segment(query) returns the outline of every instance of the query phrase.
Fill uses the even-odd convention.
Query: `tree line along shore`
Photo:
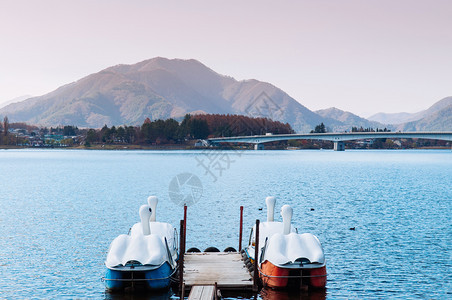
[[[106,149],[190,149],[204,146],[199,141],[208,138],[219,137],[261,135],[269,133],[274,134],[289,134],[295,132],[289,124],[271,120],[267,118],[254,118],[241,115],[227,115],[213,114],[191,115],[187,114],[179,123],[176,119],[156,120],[145,119],[141,126],[104,126],[100,129],[88,128],[81,128],[71,125],[66,125],[54,127],[41,127],[24,123],[10,123],[6,115],[0,125],[0,148],[55,148]],[[346,143],[347,148],[368,149],[398,149],[421,148],[446,148],[451,146],[446,141],[415,139],[373,139],[375,140],[351,141]],[[266,143],[266,149],[333,149],[333,143],[328,141],[304,140],[292,140]],[[387,129],[378,129],[352,127],[350,131],[355,132],[387,131]],[[314,128],[310,133],[319,133],[328,132],[327,127],[322,123]],[[224,148],[253,148],[249,145],[225,144]]]

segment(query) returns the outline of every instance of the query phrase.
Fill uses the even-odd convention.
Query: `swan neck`
[[[273,222],[274,220],[274,212],[275,204],[276,200],[275,197],[268,197],[266,198],[267,212],[267,222]]]
[[[291,228],[291,221],[293,213],[293,212],[292,208],[288,205],[284,205],[281,210],[281,214],[283,219],[283,234],[285,235],[290,234]]]
[[[140,208],[139,212],[143,235],[149,235],[150,233],[150,222],[149,222],[152,211],[148,205],[142,205]]]
[[[150,222],[155,222],[156,220],[156,207],[158,203],[158,198],[155,196],[149,196],[148,199],[148,204],[150,207],[152,211],[150,219]]]
[[[267,222],[274,222],[274,207],[272,208],[267,209]]]
[[[283,223],[284,227],[283,234],[286,235],[290,233],[290,230],[291,224],[290,220],[284,220]]]
[[[142,217],[141,222],[142,227],[143,235],[150,235],[150,224],[149,219],[145,218],[143,218]]]

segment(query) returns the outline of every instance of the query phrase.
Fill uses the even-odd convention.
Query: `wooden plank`
[[[189,299],[192,300],[199,300],[201,298],[203,286],[195,286],[191,289],[188,300]]]
[[[239,289],[252,289],[252,278],[244,264],[241,255],[237,253],[190,253],[185,255],[184,282],[187,287],[199,285],[212,285],[217,281],[218,288]]]
[[[189,295],[188,300],[213,300],[215,296],[215,287],[212,285],[203,285],[201,286],[194,286],[192,287]]]

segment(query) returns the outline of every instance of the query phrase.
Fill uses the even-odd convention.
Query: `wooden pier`
[[[181,300],[184,296],[186,291],[190,291],[189,300],[208,300],[217,299],[220,289],[227,290],[244,292],[249,291],[257,292],[257,273],[255,272],[254,277],[250,274],[240,253],[242,247],[241,243],[243,226],[243,206],[240,207],[240,215],[239,252],[194,252],[186,253],[186,237],[187,207],[184,205],[184,219],[180,221],[180,245],[179,268],[179,290],[181,294]],[[258,243],[258,237],[256,242]]]
[[[194,286],[191,290],[189,295],[188,300],[213,300],[217,299],[216,296],[216,289],[214,285],[205,285],[201,286]]]
[[[232,253],[216,252],[214,253],[186,253],[184,256],[184,269],[183,282],[186,288],[201,285],[215,285],[216,282],[218,289],[251,290],[253,287],[253,280],[244,263],[240,254],[238,253]]]

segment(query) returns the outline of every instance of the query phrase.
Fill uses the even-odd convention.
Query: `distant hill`
[[[448,106],[452,104],[452,97],[447,97],[432,105],[431,107],[425,110],[415,113],[408,113],[404,112],[400,113],[378,113],[368,118],[368,120],[379,122],[385,124],[400,124],[420,120],[439,111]]]
[[[439,110],[427,115],[423,118],[419,120],[405,123],[403,124],[397,125],[396,129],[399,131],[452,131],[452,104],[451,104]]]
[[[323,118],[302,105],[280,89],[268,83],[255,80],[238,81],[231,77],[220,75],[196,60],[167,59],[159,57],[131,65],[120,65],[108,68],[61,87],[50,93],[21,102],[8,105],[0,110],[0,115],[8,115],[10,122],[20,122],[49,126],[55,126],[63,124],[98,128],[104,125],[141,125],[146,118],[157,119],[175,118],[180,119],[187,113],[241,114],[253,117],[266,117],[286,123],[290,123],[296,132],[307,132],[322,122]]]
[[[333,131],[350,131],[353,126],[357,127],[370,128],[380,128],[382,129],[386,127],[390,129],[389,125],[385,125],[378,122],[368,120],[360,117],[352,113],[344,111],[334,107],[326,109],[314,111],[325,119],[324,124]]]
[[[385,124],[400,124],[407,121],[411,119],[414,114],[410,113],[403,112],[399,113],[386,113],[380,112],[369,117],[368,119],[369,121],[373,121]]]
[[[4,102],[0,102],[0,108],[4,107],[10,104],[20,102],[22,101],[30,98],[34,96],[29,95],[25,95],[23,96],[17,97],[13,99]]]

